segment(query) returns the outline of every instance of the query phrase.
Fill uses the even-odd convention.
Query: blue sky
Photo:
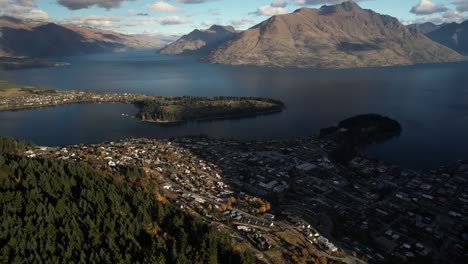
[[[0,15],[10,15],[33,19],[44,19],[60,23],[70,23],[113,30],[128,34],[141,33],[184,34],[196,28],[206,28],[213,23],[226,25],[230,24],[239,29],[245,29],[254,25],[273,15],[292,11],[303,6],[312,7],[319,7],[324,4],[334,4],[343,0],[0,0]],[[432,21],[438,23],[455,21],[459,22],[468,18],[468,0],[355,0],[364,8],[368,8],[380,13],[396,17],[405,23]]]

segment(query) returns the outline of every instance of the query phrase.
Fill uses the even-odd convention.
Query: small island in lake
[[[399,122],[388,117],[376,114],[366,114],[356,116],[343,120],[336,126],[325,128],[320,130],[320,138],[332,138],[336,144],[334,150],[330,152],[330,157],[335,161],[343,163],[346,163],[353,159],[358,153],[357,149],[375,143],[385,141],[400,135],[402,128]]]
[[[324,137],[325,136],[333,135],[341,141],[358,146],[371,144],[377,142],[384,141],[399,135],[403,129],[399,123],[399,122],[388,117],[377,114],[364,114],[362,115],[358,115],[341,121],[337,126],[326,128],[320,130],[320,136]]]
[[[132,93],[103,93],[87,91],[68,91],[19,85],[0,80],[0,111],[9,111],[39,108],[70,104],[87,103],[121,103],[134,104],[139,110],[136,116],[143,121],[166,123],[237,118],[247,117],[280,112],[285,108],[284,104],[280,101],[266,98],[248,97],[192,97],[188,96],[178,97],[170,97],[154,96]]]

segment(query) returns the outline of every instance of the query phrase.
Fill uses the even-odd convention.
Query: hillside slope
[[[207,53],[213,49],[217,47],[224,42],[231,39],[236,36],[236,32],[234,28],[230,26],[224,26],[214,25],[206,30],[199,30],[197,29],[188,34],[181,37],[181,38],[162,49],[161,52],[163,54],[175,55],[179,54],[196,53],[201,53],[199,54]]]
[[[0,136],[0,195],[1,209],[0,242],[1,246],[0,259],[2,263],[165,263],[254,263],[253,255],[234,251],[229,236],[220,233],[207,224],[177,209],[163,199],[158,198],[157,191],[153,188],[147,188],[143,182],[144,171],[131,167],[123,174],[106,175],[83,162],[62,161],[50,159],[29,159],[18,156],[31,146]]]
[[[233,40],[227,42],[211,53],[208,59],[214,63],[237,65],[248,65],[290,67],[336,68],[373,67],[396,65],[407,65],[419,63],[456,61],[462,59],[461,55],[450,49],[434,42],[418,31],[409,29],[403,25],[395,18],[362,9],[355,2],[349,1],[338,5],[330,6],[324,6],[319,9],[302,8],[290,14],[274,16],[250,29],[243,32]]]
[[[49,23],[26,22],[13,18],[4,16],[0,18],[0,54],[15,56],[42,57],[54,57],[84,54],[99,52],[118,51],[132,49],[155,49],[163,47],[166,44],[161,40],[149,36],[137,35],[127,35],[105,30],[86,27],[80,27],[72,25],[61,25]]]
[[[434,41],[446,46],[464,55],[468,55],[468,20],[460,24],[454,23],[448,24],[442,27],[427,34],[428,37]]]
[[[447,24],[443,24],[439,25],[429,22],[425,22],[427,23],[416,24],[412,24],[407,26],[411,29],[417,29],[422,33],[427,35],[427,34],[440,28],[446,25]]]

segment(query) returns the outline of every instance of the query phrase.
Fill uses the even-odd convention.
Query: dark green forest
[[[138,117],[143,120],[147,120],[165,122],[203,120],[238,117],[253,116],[264,113],[279,112],[285,108],[282,102],[270,99],[249,97],[215,97],[211,98],[203,97],[194,97],[186,96],[184,97],[160,97],[156,99],[150,99],[134,103],[139,109]]]
[[[330,157],[337,162],[346,164],[358,154],[358,148],[378,142],[382,142],[390,139],[399,136],[402,130],[402,126],[397,121],[385,116],[374,114],[366,114],[362,115],[359,115],[343,120],[336,126],[325,128],[320,130],[320,137],[324,138],[327,137],[331,138],[338,143],[337,147],[332,151],[330,153]]]
[[[17,155],[29,147],[28,145],[11,139],[0,137],[0,208],[1,212],[0,239],[0,263],[7,263],[138,263],[251,263],[256,261],[250,251],[239,252],[233,249],[232,239],[225,234],[222,234],[209,225],[194,218],[168,203],[160,202],[149,189],[154,187],[142,187],[128,182],[145,176],[143,171],[136,169],[126,170],[125,175],[114,177],[104,175],[87,164],[47,159],[28,159]],[[117,178],[129,180],[116,181]]]

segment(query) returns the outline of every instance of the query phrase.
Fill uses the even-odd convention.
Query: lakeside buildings
[[[136,166],[144,169],[180,207],[214,224],[225,226],[259,249],[268,251],[272,247],[278,247],[278,232],[284,229],[297,232],[321,255],[331,258],[340,258],[352,252],[370,262],[378,262],[394,257],[409,261],[419,258],[429,257],[437,261],[446,260],[457,260],[466,258],[468,201],[468,163],[460,162],[453,165],[426,172],[408,170],[360,155],[353,159],[347,167],[328,159],[328,153],[336,147],[336,143],[330,139],[306,138],[285,140],[246,142],[198,137],[186,137],[162,140],[135,139],[91,145],[79,145],[62,148],[39,147],[24,154],[31,158],[45,156],[59,159],[85,161],[102,170],[115,171],[127,166]],[[265,200],[275,200],[272,206]]]

